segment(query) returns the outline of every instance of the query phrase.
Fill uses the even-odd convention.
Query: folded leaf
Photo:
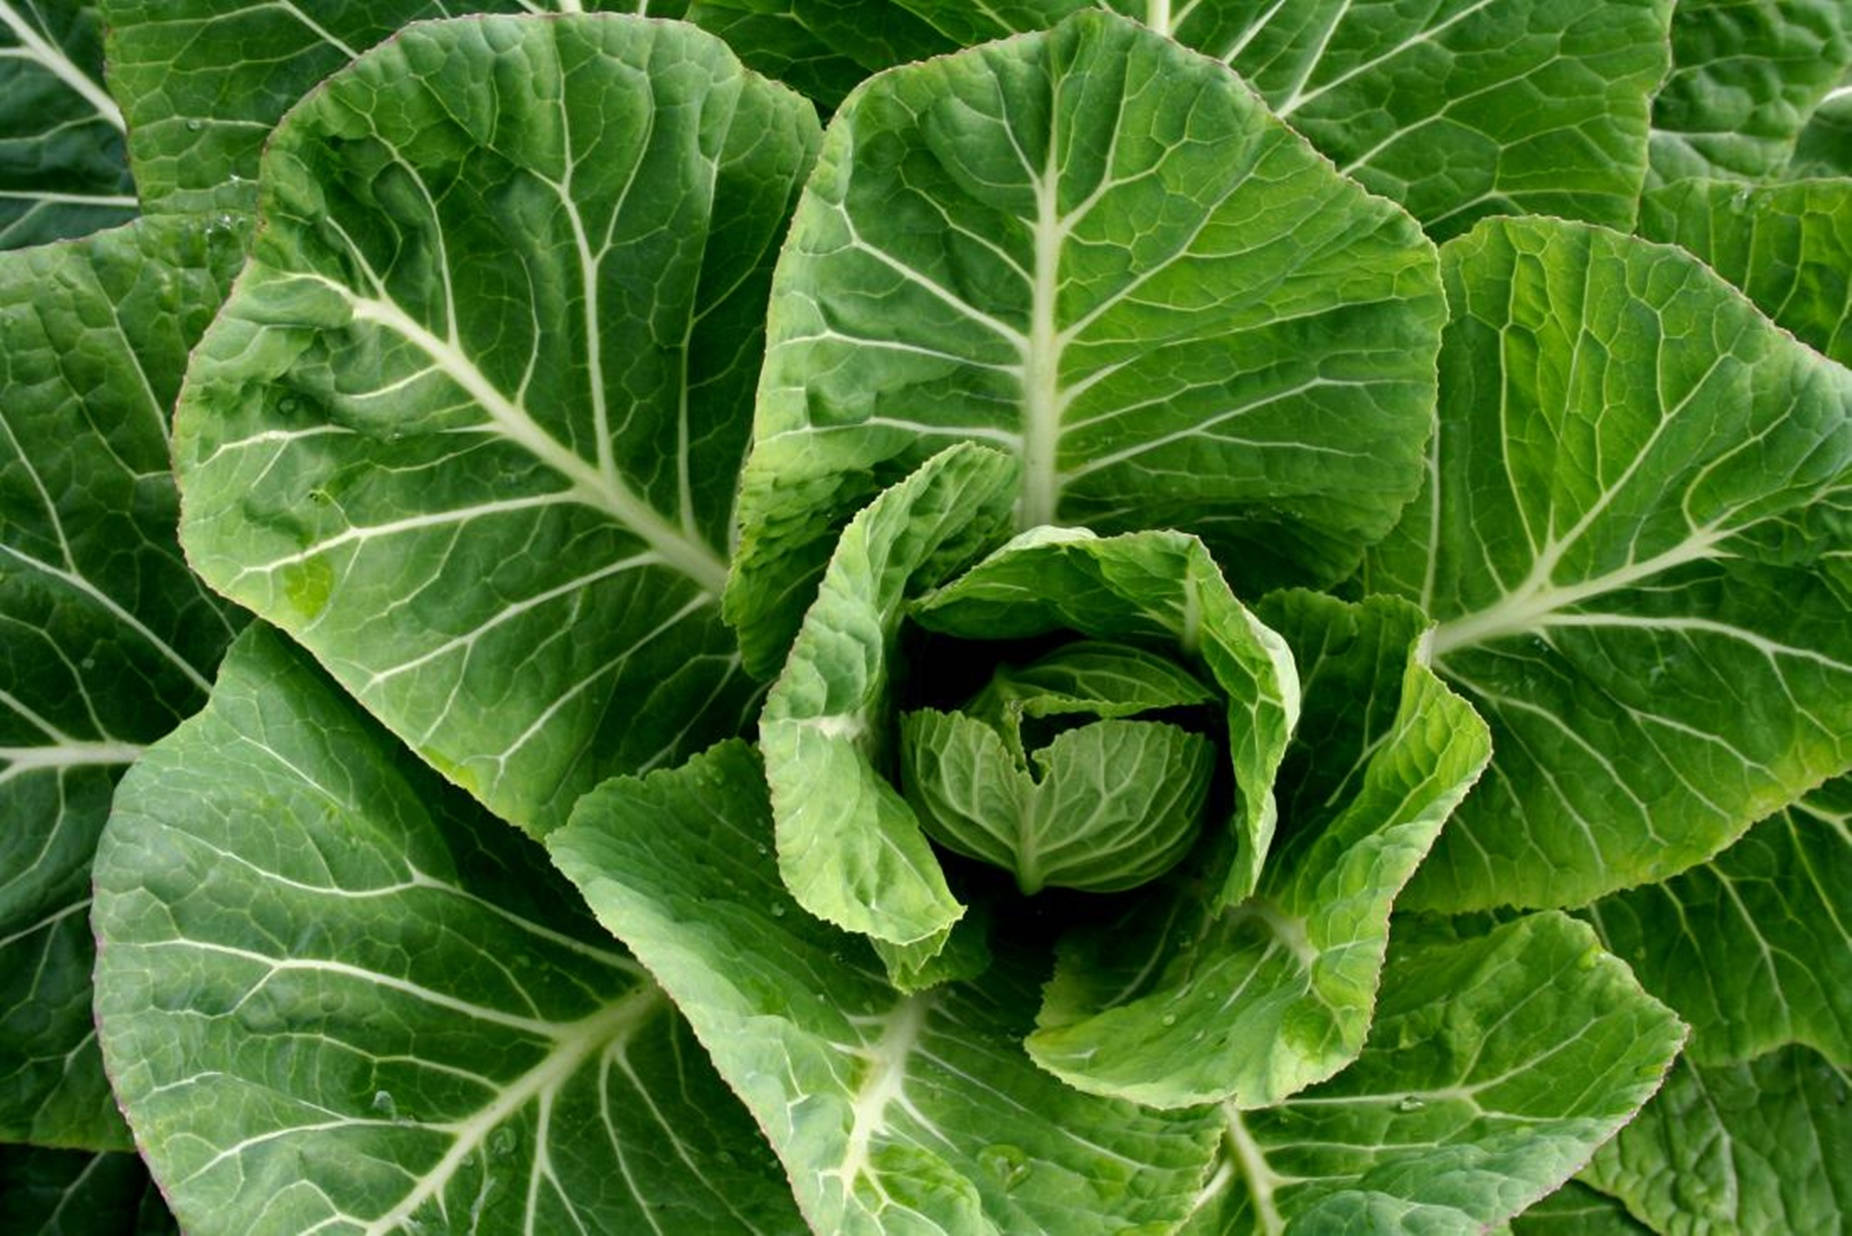
[[[98,1013],[106,1060],[137,1140],[185,1230],[199,1236],[351,1230],[794,1232],[798,1222],[775,1162],[661,990],[594,923],[536,846],[430,775],[277,633],[254,627],[231,650],[207,710],[151,749],[124,781],[97,859]]]
[[[896,963],[918,967],[937,953],[962,912],[912,810],[889,781],[893,663],[905,602],[997,542],[1007,518],[1016,465],[1001,453],[966,445],[948,449],[869,505],[845,530],[784,670],[767,698],[759,729],[775,818],[779,870],[797,902],[819,918],[892,945],[916,946],[914,954],[895,954]]]
[[[770,668],[784,650],[835,531],[880,488],[953,440],[985,441],[1021,460],[1016,525],[1085,524],[1102,531],[1169,526],[1202,533],[1245,591],[1273,582],[1336,580],[1388,529],[1419,483],[1420,449],[1431,430],[1434,348],[1443,312],[1429,244],[1408,214],[1343,178],[1222,65],[1124,19],[1089,10],[1053,29],[883,73],[858,90],[835,117],[777,267],[754,437],[738,514],[743,539],[727,603],[751,666]]]
[[[1264,1112],[1238,1112],[1228,1106],[1221,1161],[1184,1232],[1191,1236],[1253,1231],[1294,1236],[1351,1231],[1475,1231],[1503,1222],[1561,1184],[1654,1093],[1678,1049],[1684,1030],[1670,1012],[1647,995],[1583,924],[1547,912],[1517,920],[1476,939],[1451,940],[1398,926],[1370,1039],[1359,1061],[1329,1082]]]
[[[1841,1225],[1852,1190],[1852,1109],[1847,1072],[1804,1047],[1790,1046],[1744,1064],[1708,1067],[1680,1060],[1655,1100],[1598,1155],[1583,1176],[1597,1188],[1624,1198],[1630,1211],[1656,1231],[1707,1233],[1831,1232]]]
[[[1263,601],[1262,616],[1289,642],[1303,677],[1305,709],[1278,781],[1281,814],[1278,842],[1251,894],[1228,906],[1188,872],[1108,921],[1067,935],[1028,1050],[1039,1063],[1081,1089],[1168,1107],[1225,1100],[1231,1110],[1267,1106],[1340,1070],[1362,1051],[1377,999],[1393,901],[1489,758],[1485,725],[1422,664],[1418,647],[1426,619],[1410,606],[1378,597],[1358,607],[1312,593],[1290,593]]]
[[[175,538],[178,501],[168,469],[168,417],[188,355],[222,298],[241,257],[241,236],[216,226],[173,220],[144,220],[76,242],[0,254],[0,1139],[94,1149],[126,1149],[130,1143],[102,1072],[91,1014],[90,864],[116,779],[142,749],[204,703],[209,676],[240,621],[189,573]]]
[[[1226,702],[1229,751],[1239,805],[1230,829],[1240,842],[1226,873],[1226,899],[1238,900],[1252,890],[1272,836],[1276,813],[1272,790],[1274,776],[1298,717],[1300,685],[1289,651],[1282,639],[1237,601],[1201,540],[1179,532],[1151,531],[1100,539],[1083,530],[1044,530],[1024,534],[915,606],[914,617],[925,628],[969,639],[1011,639],[1067,630],[1102,639],[1140,638],[1170,644],[1201,668]]]
[[[123,115],[103,85],[103,31],[97,5],[83,0],[0,0],[0,251],[78,236],[131,219],[138,210],[125,156]]]
[[[1852,1067],[1852,831],[1852,778],[1841,778],[1757,826],[1716,858],[1667,881],[1619,893],[1593,903],[1585,913],[1609,947],[1630,964],[1646,988],[1672,1006],[1694,1028],[1687,1058],[1704,1065],[1739,1062],[1794,1041],[1811,1046],[1842,1067]]]
[[[786,893],[768,849],[773,826],[757,757],[743,744],[727,743],[675,770],[611,781],[583,800],[569,825],[547,838],[555,860],[581,888],[603,922],[634,950],[685,1012],[720,1070],[751,1107],[784,1162],[812,1229],[840,1234],[948,1232],[966,1236],[1047,1231],[1073,1235],[1167,1229],[1183,1218],[1213,1148],[1215,1122],[1203,1112],[1159,1113],[1080,1094],[1035,1067],[1016,1044],[1034,1008],[1035,972],[1020,956],[1000,960],[981,980],[909,996],[893,991],[864,943],[808,916]]]
[[[129,155],[142,201],[153,212],[249,211],[256,206],[259,154],[271,131],[291,107],[323,80],[411,22],[467,12],[574,12],[605,9],[675,18],[686,6],[686,0],[473,0],[465,7],[439,0],[317,0],[313,3],[228,3],[224,0],[97,0],[109,32],[109,85],[129,120]]]
[[[736,474],[747,431],[770,255],[818,135],[809,103],[746,72],[716,38],[684,25],[608,16],[463,19],[414,27],[332,79],[276,131],[263,168],[263,228],[239,287],[197,353],[178,418],[176,456],[186,501],[183,534],[194,567],[212,584],[294,634],[392,730],[502,816],[536,833],[563,821],[575,797],[608,774],[672,761],[742,727],[756,703],[718,609]]]
[[[1409,891],[1412,902],[1438,908],[1580,904],[1612,890],[1666,877],[1707,858],[1761,819],[1852,764],[1852,554],[1852,374],[1805,348],[1684,251],[1557,220],[1490,221],[1442,251],[1454,318],[1442,350],[1442,414],[1427,488],[1394,536],[1372,553],[1366,586],[1415,599],[1441,623],[1432,641],[1434,667],[1492,722],[1495,754],[1490,775],[1463,807]]]

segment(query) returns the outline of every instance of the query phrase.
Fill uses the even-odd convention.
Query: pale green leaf
[[[1521,918],[1476,939],[1450,940],[1398,924],[1370,1039],[1358,1061],[1328,1083],[1262,1112],[1224,1111],[1227,1125],[1220,1164],[1184,1233],[1195,1236],[1256,1232],[1308,1236],[1337,1232],[1478,1232],[1509,1218],[1562,1183],[1654,1093],[1678,1049],[1684,1028],[1598,945],[1589,928],[1553,912]]]
[[[182,537],[196,569],[216,587],[293,633],[395,733],[503,816],[535,832],[562,821],[576,796],[610,773],[670,762],[742,727],[757,703],[718,610],[737,467],[747,433],[770,256],[818,135],[809,103],[745,71],[717,39],[686,25],[596,16],[463,19],[414,27],[332,79],[276,131],[264,163],[263,223],[250,266],[196,356],[178,418],[176,457],[186,500]]]
[[[137,206],[124,149],[125,118],[103,86],[103,31],[97,5],[87,0],[0,0],[0,250],[78,236],[134,218]]]
[[[1651,181],[1661,184],[1688,177],[1721,177],[1755,180],[1781,175],[1811,114],[1852,64],[1852,9],[1840,0],[1678,0],[1671,24],[1672,70],[1652,102]]]
[[[1388,528],[1416,487],[1433,408],[1433,355],[1443,311],[1431,248],[1409,215],[1339,175],[1226,68],[1118,16],[1087,11],[1053,29],[891,71],[868,81],[835,116],[778,265],[768,323],[768,347],[740,510],[742,543],[727,601],[753,667],[776,664],[837,529],[884,484],[957,439],[995,444],[1022,461],[1016,524],[1080,523],[1105,531],[1168,525],[1202,533],[1245,591],[1275,580],[1335,580]]]
[[[1623,1198],[1631,1212],[1656,1231],[1684,1236],[1758,1236],[1775,1233],[1830,1233],[1842,1230],[1845,1215],[1852,1212],[1852,1116],[1846,1072],[1805,1047],[1791,1046],[1740,1065],[1706,1067],[1680,1060],[1652,1104],[1597,1155],[1584,1176],[1593,1186]]]
[[[773,827],[758,760],[745,745],[729,742],[676,770],[609,782],[588,797],[547,844],[606,924],[637,952],[689,1018],[721,1073],[741,1093],[783,1160],[813,1230],[842,1235],[952,1233],[963,1236],[1048,1232],[1069,1236],[1166,1229],[1182,1218],[1212,1150],[1216,1125],[1204,1112],[1165,1114],[1083,1095],[1037,1069],[1019,1049],[1035,1000],[1035,969],[1019,956],[1001,957],[982,980],[909,996],[893,991],[866,945],[807,915],[786,893],[769,850]]]
[[[178,501],[168,469],[168,418],[188,353],[218,306],[242,253],[239,235],[186,222],[145,220],[80,241],[0,254],[0,822],[0,1138],[95,1149],[128,1147],[127,1135],[103,1077],[91,1019],[90,862],[117,777],[142,749],[203,703],[209,676],[238,621],[189,573],[175,538]]]
[[[1435,668],[1492,722],[1495,754],[1488,777],[1463,806],[1410,889],[1411,902],[1437,908],[1581,904],[1612,890],[1666,877],[1709,857],[1764,817],[1852,764],[1852,403],[1852,375],[1797,342],[1685,252],[1581,225],[1537,219],[1488,222],[1442,251],[1454,317],[1442,352],[1441,417],[1427,488],[1394,536],[1373,553],[1365,585],[1415,599],[1440,622],[1432,643]]]
[[[1742,1061],[1792,1041],[1811,1046],[1842,1066],[1852,1066],[1852,831],[1852,779],[1841,778],[1760,824],[1714,859],[1669,880],[1610,896],[1594,903],[1586,912],[1610,948],[1628,962],[1648,989],[1674,1007],[1694,1030],[1688,1058],[1705,1065]]]
[[[907,601],[997,542],[1006,519],[1016,471],[1014,461],[997,452],[964,444],[947,450],[872,503],[845,529],[785,667],[767,699],[759,730],[775,817],[779,868],[796,901],[821,919],[894,945],[919,947],[907,964],[920,965],[936,953],[964,908],[954,899],[914,813],[886,777],[891,760],[891,693],[897,638]]]
[[[1623,1203],[1576,1180],[1571,1180],[1511,1221],[1510,1230],[1513,1236],[1646,1236],[1652,1231],[1630,1216]]]
[[[96,0],[109,31],[109,86],[127,117],[129,157],[143,204],[152,211],[249,211],[256,206],[259,156],[267,137],[286,112],[324,79],[412,22],[466,13],[574,12],[603,9],[673,18],[686,9],[686,0],[471,0],[464,6],[449,0]]]
[[[1852,180],[1833,179],[1754,187],[1731,181],[1687,180],[1647,192],[1642,199],[1639,233],[1649,239],[1679,244],[1743,292],[1767,315],[1810,345],[1842,364],[1852,362]]]
[[[280,635],[259,626],[233,646],[207,709],[150,750],[123,781],[96,863],[97,1009],[105,1057],[128,1119],[183,1227],[195,1236],[415,1231],[536,1232],[795,1232],[800,1226],[777,1165],[665,996],[590,918],[535,844],[497,821],[411,758]]]
[[[1207,885],[1189,869],[1112,919],[1066,936],[1029,1049],[1037,1061],[1078,1087],[1164,1106],[1226,1100],[1232,1109],[1265,1107],[1336,1072],[1358,1056],[1376,1006],[1392,903],[1489,757],[1485,726],[1421,664],[1419,643],[1425,620],[1413,607],[1380,598],[1356,606],[1312,593],[1291,593],[1263,601],[1262,617],[1286,637],[1303,677],[1304,711],[1277,783],[1281,809],[1278,839],[1251,895],[1226,908],[1216,900],[1213,864]]]
[[[1225,700],[1229,746],[1238,804],[1229,829],[1240,841],[1226,874],[1226,899],[1239,900],[1252,890],[1271,839],[1276,813],[1272,790],[1274,777],[1298,716],[1300,683],[1284,641],[1238,602],[1202,542],[1181,532],[1153,531],[1100,539],[1084,531],[1043,530],[1024,534],[918,604],[913,617],[926,628],[968,639],[999,640],[1070,631],[1101,639],[1138,638],[1173,647],[1204,672]]]
[[[0,1229],[35,1236],[170,1236],[178,1230],[138,1156],[128,1153],[49,1149],[34,1146],[0,1145]]]

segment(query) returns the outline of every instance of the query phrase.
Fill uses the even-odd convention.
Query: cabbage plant
[[[644,6],[305,2],[0,0],[0,795],[0,1192],[9,1226],[45,1231],[1124,1233],[1830,1230],[1848,1190],[1852,734],[1852,344],[1848,344],[1852,11],[1839,4],[1446,0],[1433,4],[708,0]]]

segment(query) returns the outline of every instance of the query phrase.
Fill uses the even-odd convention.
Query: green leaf
[[[109,30],[109,85],[127,117],[129,157],[144,207],[155,212],[249,211],[256,206],[260,151],[273,128],[311,88],[413,21],[451,16],[456,12],[508,13],[610,9],[663,17],[680,16],[688,0],[472,0],[464,7],[447,0],[317,0],[313,3],[229,3],[225,0],[96,0]]]
[[[612,16],[465,19],[414,27],[332,79],[275,132],[264,164],[264,225],[240,285],[197,353],[178,417],[176,455],[186,502],[182,536],[196,569],[215,586],[299,637],[345,686],[421,754],[507,819],[538,833],[563,820],[575,797],[608,774],[672,761],[742,727],[756,701],[717,609],[737,467],[747,433],[769,260],[818,135],[809,104],[744,70],[718,40],[689,26]]]
[[[242,252],[239,236],[187,222],[145,220],[80,241],[0,254],[0,821],[0,1139],[95,1149],[127,1149],[128,1138],[102,1073],[91,1017],[90,863],[117,778],[142,749],[203,703],[209,675],[239,621],[190,575],[175,539],[178,501],[168,466],[168,418],[189,350],[222,299]]]
[[[794,1232],[799,1224],[776,1164],[664,995],[596,925],[535,844],[499,823],[409,757],[280,635],[255,627],[232,648],[207,709],[150,750],[124,780],[96,861],[97,1009],[105,1057],[130,1122],[183,1227],[199,1236],[345,1230]]]
[[[1852,362],[1852,224],[1852,180],[1828,180],[1753,187],[1730,181],[1687,180],[1648,192],[1642,199],[1639,233],[1649,239],[1677,244],[1697,257],[1745,294],[1771,319],[1835,361]]]
[[[1852,584],[1847,551],[1852,532],[1852,374],[1803,347],[1685,252],[1558,220],[1490,221],[1442,251],[1453,318],[1442,353],[1442,414],[1427,488],[1395,535],[1372,553],[1366,586],[1416,599],[1440,624],[1432,640],[1434,667],[1492,722],[1495,754],[1489,777],[1461,809],[1408,893],[1412,904],[1459,910],[1501,905],[1576,905],[1616,889],[1663,878],[1711,856],[1751,825],[1852,764]]]
[[[1799,133],[1816,107],[1852,65],[1852,10],[1836,0],[1678,0],[1671,25],[1672,71],[1652,102],[1651,181],[1658,183],[1705,176],[1758,180],[1779,175],[1788,163]]]
[[[1786,173],[1789,178],[1852,176],[1852,93],[1842,85],[1827,95],[1813,112],[1799,134]]]
[[[751,68],[790,85],[829,108],[835,108],[871,71],[955,50],[957,44],[889,0],[695,0],[687,11],[687,19],[724,38]]]
[[[1423,666],[1418,646],[1426,619],[1410,606],[1379,597],[1356,607],[1315,593],[1290,593],[1263,601],[1262,615],[1290,644],[1303,676],[1304,711],[1277,784],[1282,810],[1278,840],[1251,895],[1226,908],[1196,879],[1161,888],[1115,919],[1067,936],[1029,1050],[1039,1063],[1080,1088],[1163,1106],[1226,1100],[1232,1109],[1264,1107],[1339,1071],[1362,1049],[1376,1003],[1393,901],[1490,755],[1485,726]]]
[[[1273,116],[1232,71],[1122,18],[1088,11],[1054,29],[884,73],[859,89],[834,119],[777,266],[754,436],[740,503],[742,542],[727,602],[753,667],[769,667],[783,650],[836,530],[881,487],[953,440],[1000,445],[1022,461],[1017,526],[1081,523],[1106,531],[1166,525],[1202,533],[1246,591],[1277,580],[1333,581],[1388,529],[1419,483],[1420,449],[1431,430],[1434,349],[1443,312],[1431,247],[1405,212],[1363,192]]]
[[[964,908],[954,899],[914,813],[884,775],[891,742],[890,693],[897,639],[906,601],[996,542],[1008,513],[1015,475],[1015,462],[998,452],[964,444],[948,449],[869,505],[845,530],[785,667],[767,698],[759,729],[775,818],[779,870],[797,902],[819,918],[890,944],[920,947],[906,964],[919,965],[936,953]]]
[[[1175,531],[1150,531],[1100,539],[1082,530],[1045,529],[1022,535],[948,585],[922,599],[913,615],[926,628],[969,639],[1013,639],[1066,630],[1101,639],[1137,638],[1170,645],[1203,670],[1226,701],[1228,737],[1238,803],[1230,829],[1240,843],[1227,872],[1225,897],[1232,902],[1251,892],[1271,840],[1276,812],[1271,790],[1276,771],[1298,716],[1300,683],[1285,642],[1237,601],[1201,540]]]
[[[0,250],[78,236],[134,218],[138,207],[124,152],[124,117],[103,86],[103,38],[97,5],[83,0],[0,0],[0,125]]]
[[[578,884],[604,923],[629,944],[682,1008],[721,1072],[744,1097],[786,1165],[805,1216],[816,1231],[832,1233],[1061,1233],[1068,1235],[1165,1229],[1183,1218],[1213,1145],[1214,1124],[1204,1113],[1162,1114],[1082,1095],[1035,1068],[1017,1045],[1035,999],[1035,969],[1019,957],[1001,958],[981,980],[908,996],[893,991],[864,943],[808,916],[786,893],[769,850],[773,827],[758,760],[745,745],[729,742],[676,770],[609,782],[582,801],[570,824],[547,838],[556,861]]]
[[[1716,858],[1667,881],[1616,894],[1593,903],[1586,913],[1610,948],[1630,964],[1645,986],[1672,1006],[1694,1029],[1687,1057],[1700,1064],[1722,1064],[1749,1059],[1792,1041],[1811,1046],[1842,1066],[1852,1066],[1852,836],[1852,779],[1841,778],[1757,826]]]
[[[1620,1201],[1575,1180],[1571,1180],[1511,1221],[1510,1230],[1513,1236],[1647,1236],[1652,1230],[1634,1220]]]
[[[1264,1111],[1238,1113],[1228,1106],[1222,1160],[1185,1231],[1190,1236],[1253,1231],[1296,1236],[1348,1231],[1475,1232],[1501,1222],[1556,1188],[1651,1097],[1678,1049],[1684,1029],[1597,942],[1588,927],[1553,912],[1521,918],[1474,940],[1449,940],[1399,922],[1369,1043],[1356,1063],[1326,1084]]]
[[[100,1153],[0,1144],[0,1219],[9,1231],[47,1236],[167,1236],[178,1231],[139,1157],[128,1153]]]
[[[1852,1199],[1852,1114],[1846,1073],[1804,1047],[1790,1046],[1743,1064],[1710,1068],[1680,1060],[1656,1099],[1596,1157],[1584,1176],[1595,1187],[1623,1198],[1631,1212],[1657,1231],[1704,1233],[1830,1232],[1838,1229]]]
[[[1131,644],[1084,640],[1063,645],[1026,665],[1001,664],[983,690],[962,709],[996,727],[1021,762],[1025,757],[1021,733],[1022,719],[1069,715],[1099,718],[1132,717],[1144,712],[1214,703],[1216,695],[1172,660]]]

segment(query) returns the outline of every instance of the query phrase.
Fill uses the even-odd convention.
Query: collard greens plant
[[[0,0],[0,1139],[0,1227],[51,1232],[1189,1233],[1838,1231],[1852,1187],[1852,573],[1852,6],[1833,0],[1436,0],[1426,5],[1228,0],[503,3]]]

